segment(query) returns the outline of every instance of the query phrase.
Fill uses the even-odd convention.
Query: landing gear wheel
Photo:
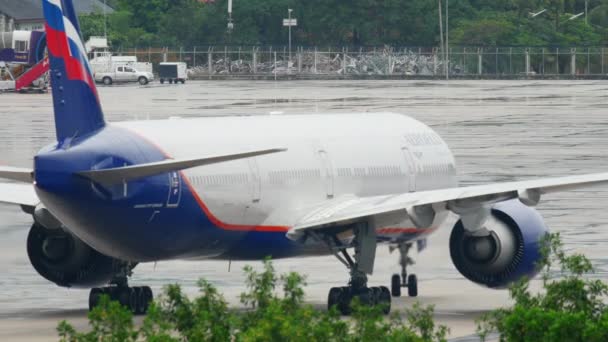
[[[390,313],[391,307],[391,294],[388,288],[386,287],[380,287],[380,291],[378,305],[382,305],[382,309],[384,314],[387,315]]]
[[[93,310],[99,303],[101,297],[104,293],[102,289],[98,288],[94,288],[90,290],[89,299],[89,311]]]
[[[145,301],[144,309],[143,313],[147,313],[148,309],[154,298],[153,295],[153,293],[150,287],[146,286],[145,286],[141,288],[144,295]]]
[[[328,295],[328,310],[332,310],[330,309],[335,306],[339,308],[340,306],[340,301],[342,297],[342,288],[331,288]]]
[[[418,291],[417,278],[415,274],[410,274],[407,279],[408,296],[413,297],[417,297],[418,293]]]
[[[398,274],[394,274],[391,278],[391,293],[393,297],[400,297],[401,295],[401,278]]]

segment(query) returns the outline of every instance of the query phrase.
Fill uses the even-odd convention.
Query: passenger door
[[[401,148],[404,161],[405,171],[407,182],[407,188],[409,192],[416,192],[416,181],[417,165],[414,156],[411,151],[409,147],[406,146]]]
[[[334,197],[334,176],[333,167],[327,151],[321,149],[318,152],[321,162],[321,172],[323,180],[325,186],[326,196],[330,199]]]

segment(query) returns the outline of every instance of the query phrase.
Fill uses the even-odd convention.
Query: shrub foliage
[[[200,294],[194,299],[189,299],[178,285],[167,286],[160,297],[151,305],[141,325],[134,325],[132,315],[128,309],[104,296],[99,305],[89,313],[90,331],[80,332],[67,322],[61,322],[57,328],[61,342],[170,341],[241,341],[245,342],[290,341],[312,342],[317,341],[445,341],[449,329],[443,326],[436,326],[433,320],[433,307],[421,307],[418,303],[404,313],[405,320],[397,313],[388,318],[383,315],[381,307],[365,307],[354,300],[352,320],[343,320],[335,307],[328,311],[315,309],[312,305],[304,304],[306,279],[299,273],[277,274],[270,260],[265,260],[263,270],[259,272],[248,266],[243,269],[246,275],[246,291],[239,297],[246,310],[230,310],[226,301],[213,285],[203,279],[199,281]]]
[[[490,332],[498,332],[503,341],[608,341],[608,311],[604,301],[608,293],[608,286],[600,280],[589,278],[595,271],[589,259],[581,254],[567,255],[558,233],[548,236],[543,243],[542,252],[543,257],[538,266],[542,268],[542,290],[538,292],[531,292],[529,279],[523,279],[511,286],[510,295],[515,304],[510,308],[505,308],[494,311],[481,318],[478,323],[478,332],[483,341]]]

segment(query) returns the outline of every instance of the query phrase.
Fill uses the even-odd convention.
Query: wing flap
[[[131,180],[138,179],[174,171],[178,171],[190,168],[243,159],[286,151],[286,149],[278,148],[273,149],[259,150],[239,153],[195,158],[174,160],[172,159],[159,162],[135,165],[108,169],[85,171],[76,174],[96,182],[107,185],[119,184]]]
[[[453,211],[457,207],[474,208],[512,199],[519,198],[528,205],[533,205],[537,203],[541,195],[608,184],[608,173],[552,178],[534,180],[510,182],[476,186],[453,188],[392,195],[345,199],[340,202],[329,203],[323,208],[319,208],[300,219],[287,235],[295,237],[305,229],[319,229],[329,226],[337,225],[355,221],[364,218],[380,215],[427,205],[442,206]]]

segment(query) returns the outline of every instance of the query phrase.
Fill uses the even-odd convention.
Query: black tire
[[[185,79],[181,79],[180,82],[183,84],[185,84],[186,80]]]
[[[379,304],[382,305],[382,309],[384,314],[387,315],[390,313],[391,309],[391,294],[388,288],[383,286],[384,287],[380,287],[380,289]]]
[[[164,79],[160,79],[160,83],[163,84],[165,83],[165,80]]]
[[[342,315],[346,316],[350,315],[352,311],[351,307],[352,297],[351,292],[349,287],[341,287],[341,295],[339,303],[339,310]]]
[[[104,85],[108,86],[113,84],[113,81],[111,77],[107,77],[107,76],[103,78],[102,81]]]
[[[330,309],[335,306],[339,307],[342,294],[342,289],[340,288],[331,288],[328,295],[328,310],[332,310]]]
[[[410,274],[407,279],[408,295],[408,296],[413,297],[417,297],[418,295],[418,291],[417,278],[415,274]]]
[[[146,85],[150,82],[149,81],[146,77],[142,76],[140,77],[139,77],[138,81],[140,85]]]
[[[172,84],[173,84],[173,79],[169,79],[169,83]]]
[[[176,84],[178,84],[179,80],[177,79],[175,79],[174,82]]]
[[[91,311],[99,304],[100,298],[103,294],[103,290],[99,288],[94,288],[90,290],[89,297],[89,311]]]
[[[391,293],[393,297],[400,297],[401,295],[401,279],[400,275],[396,274],[394,274],[391,278]]]
[[[148,309],[154,298],[153,293],[151,288],[147,286],[143,286],[142,291],[144,294],[145,299],[144,312],[143,311],[144,314],[147,313]]]

